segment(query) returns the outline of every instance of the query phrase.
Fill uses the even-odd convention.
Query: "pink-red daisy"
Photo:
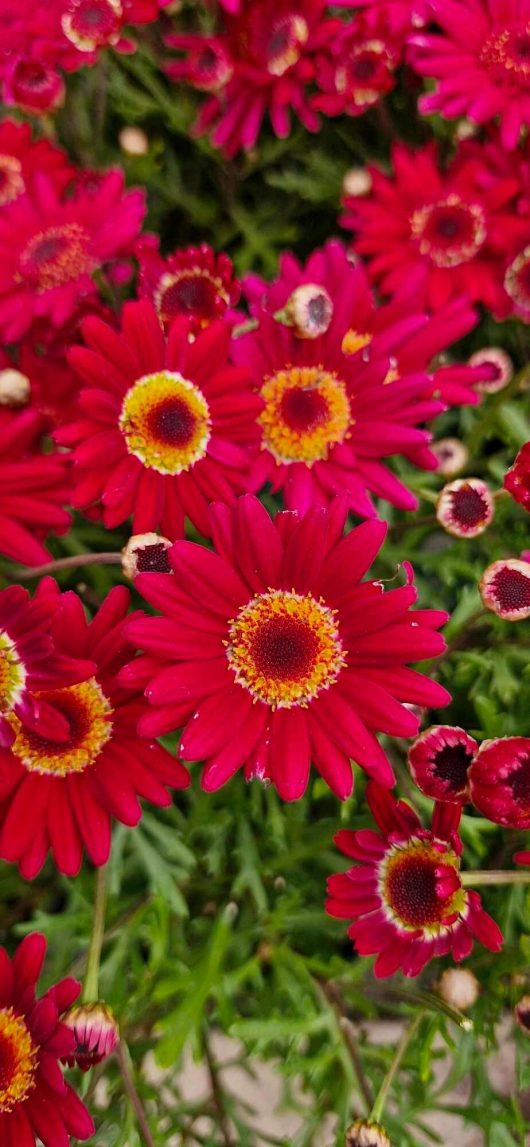
[[[157,240],[154,244],[148,236],[136,246],[140,266],[139,281],[139,296],[151,300],[166,330],[175,317],[188,316],[192,322],[193,329],[202,329],[218,318],[230,317],[229,309],[238,302],[240,295],[240,284],[234,276],[232,262],[225,253],[216,254],[210,246],[204,243],[174,251],[165,258],[159,253]]]
[[[44,139],[33,141],[29,124],[20,124],[8,119],[0,122],[0,207],[3,207],[17,199],[32,187],[36,174],[44,170],[60,194],[73,179],[74,170],[63,150]]]
[[[0,407],[0,553],[15,561],[30,565],[37,565],[48,560],[50,556],[42,543],[50,533],[64,534],[70,526],[70,516],[64,508],[68,500],[67,462],[65,456],[55,451],[50,452],[43,436],[45,420],[38,410],[31,408],[20,411]]]
[[[470,955],[474,937],[492,951],[499,951],[503,942],[502,932],[483,908],[478,893],[463,887],[460,874],[462,847],[458,832],[461,810],[459,804],[439,804],[435,806],[431,829],[425,829],[415,811],[406,803],[374,783],[369,783],[366,795],[370,810],[379,831],[368,828],[357,831],[340,830],[334,840],[342,852],[357,863],[346,872],[329,877],[326,910],[332,916],[354,920],[347,930],[360,956],[377,955],[373,973],[378,977],[387,977],[401,969],[406,976],[417,977],[432,958],[449,954],[458,962]]]
[[[165,339],[156,311],[146,300],[125,305],[119,334],[95,317],[87,319],[82,326],[87,348],[74,348],[69,358],[83,381],[79,399],[81,418],[55,433],[59,443],[74,447],[74,486],[71,504],[84,510],[99,506],[105,525],[110,529],[132,516],[134,534],[159,528],[172,539],[183,535],[185,516],[204,534],[209,533],[208,503],[221,496],[228,501],[247,488],[248,449],[257,439],[256,419],[262,404],[250,388],[248,370],[232,366],[228,357],[230,334],[223,321],[214,322],[191,341],[188,318],[176,319]]]
[[[147,707],[138,689],[124,688],[118,681],[119,671],[132,652],[124,634],[130,597],[124,586],[112,589],[94,618],[88,623],[81,601],[73,591],[61,595],[50,578],[44,585],[43,596],[54,608],[52,633],[55,649],[66,657],[90,657],[95,664],[93,672],[78,684],[37,693],[36,700],[57,709],[67,724],[68,733],[59,741],[43,737],[38,726],[28,730],[13,712],[7,716],[15,737],[10,750],[0,751],[0,857],[18,863],[24,879],[32,879],[40,870],[50,850],[58,869],[71,877],[79,872],[84,848],[94,865],[105,864],[110,854],[112,817],[129,826],[137,825],[142,815],[140,797],[160,807],[172,803],[166,788],[184,788],[189,781],[187,770],[154,740],[137,736],[137,724]]]
[[[355,15],[352,20],[340,27],[334,39],[332,53],[324,53],[318,72],[318,84],[322,91],[315,99],[315,107],[329,116],[343,115],[358,116],[377,103],[394,88],[396,81],[396,72],[402,60],[405,38],[405,28],[398,30],[390,24],[385,10],[374,8],[367,12]]]
[[[0,1142],[7,1147],[35,1147],[40,1142],[46,1147],[67,1147],[73,1139],[87,1140],[94,1132],[94,1124],[84,1105],[64,1079],[59,1060],[71,1054],[74,1049],[74,1035],[62,1020],[63,1013],[79,996],[80,984],[74,979],[66,978],[49,988],[39,999],[36,992],[46,952],[45,936],[33,932],[21,942],[12,958],[0,947],[0,1059],[2,1066],[0,1081]]]
[[[123,681],[143,684],[153,710],[139,722],[140,733],[157,735],[183,727],[180,752],[184,759],[205,761],[201,784],[208,791],[220,787],[241,767],[248,779],[255,776],[271,780],[284,800],[299,799],[308,784],[311,760],[338,797],[345,798],[353,789],[350,757],[387,786],[393,783],[392,768],[374,733],[382,731],[399,736],[413,736],[419,721],[402,703],[446,704],[447,691],[408,668],[406,663],[439,654],[445,645],[437,630],[446,616],[433,610],[412,610],[418,594],[411,584],[385,592],[380,581],[361,582],[382,544],[386,527],[380,522],[364,523],[341,540],[346,510],[336,501],[329,512],[315,508],[302,518],[293,513],[280,514],[273,523],[258,499],[247,495],[232,508],[216,504],[211,511],[215,553],[189,542],[177,542],[169,553],[174,575],[142,574],[136,578],[135,586],[164,616],[130,622],[127,636],[146,653],[123,670]]]

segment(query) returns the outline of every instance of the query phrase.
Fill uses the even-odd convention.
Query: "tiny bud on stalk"
[[[390,1140],[383,1128],[380,1124],[372,1121],[368,1121],[358,1120],[351,1125],[346,1132],[345,1141],[345,1147],[392,1147]]]
[[[98,1001],[72,1007],[63,1018],[63,1022],[73,1031],[76,1043],[76,1047],[73,1054],[64,1059],[69,1066],[78,1066],[82,1071],[86,1071],[109,1057],[117,1045],[119,1038],[119,1030],[117,1022],[110,1008],[103,1002]]]

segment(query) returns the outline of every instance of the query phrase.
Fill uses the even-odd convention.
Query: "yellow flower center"
[[[268,449],[279,463],[303,462],[310,466],[317,461],[326,459],[332,447],[344,441],[352,424],[350,405],[344,382],[333,373],[320,366],[300,367],[289,366],[266,379],[260,393],[265,405],[258,422],[262,429],[262,449]]]
[[[42,693],[43,698],[61,712],[70,723],[70,732],[67,741],[55,742],[40,736],[34,731],[24,728],[18,718],[11,716],[10,723],[17,734],[12,749],[21,762],[29,771],[51,776],[64,777],[72,773],[81,773],[94,763],[112,734],[112,707],[96,680],[93,678],[81,684]]]
[[[119,425],[125,437],[129,453],[133,454],[148,468],[163,474],[175,475],[188,470],[205,456],[211,433],[211,422],[208,404],[201,390],[177,372],[163,370],[139,378],[125,395],[120,416]]]
[[[7,634],[0,630],[0,715],[11,711],[21,698],[23,694],[27,675],[25,668],[17,652],[15,644]]]
[[[381,865],[379,885],[381,896],[389,915],[403,930],[414,932],[419,931],[434,935],[465,911],[467,902],[465,890],[460,886],[448,895],[441,894],[437,872],[441,866],[452,868],[458,873],[459,861],[453,850],[449,849],[441,851],[432,844],[416,837],[405,843],[393,845]]]
[[[330,687],[337,679],[346,661],[335,618],[335,613],[310,594],[302,595],[281,590],[270,590],[250,600],[229,623],[229,639],[226,643],[227,659],[237,682],[249,691],[254,699],[276,708],[306,707],[321,691]]]
[[[35,1084],[38,1049],[34,1044],[24,1020],[14,1012],[12,1007],[0,1009],[0,1113],[9,1113],[19,1104],[25,1100]]]

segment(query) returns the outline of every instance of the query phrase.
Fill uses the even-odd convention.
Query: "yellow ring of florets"
[[[211,433],[211,421],[209,407],[201,390],[178,372],[164,370],[140,377],[127,392],[123,401],[119,422],[120,428],[125,437],[128,451],[135,456],[148,468],[163,474],[176,475],[188,470],[205,456]],[[176,438],[175,432],[164,433],[153,425],[153,420],[162,415],[166,407],[171,415],[171,406],[181,408],[183,418],[188,420],[188,424],[181,436],[183,441],[171,441],[171,433]]]
[[[0,631],[0,714],[9,713],[20,700],[23,694],[27,676],[25,668],[17,652],[16,646],[7,633]]]
[[[38,1049],[34,1044],[29,1031],[23,1018],[15,1014],[12,1007],[0,1009],[0,1057],[4,1069],[0,1081],[0,1113],[9,1113],[26,1098],[35,1085]]]
[[[57,700],[57,707],[69,718],[71,713],[73,718],[72,735],[66,742],[56,742],[42,738],[22,725],[18,718],[11,716],[10,722],[16,734],[12,750],[28,771],[50,776],[63,777],[73,773],[79,774],[94,763],[112,734],[112,706],[96,680],[93,678],[85,682],[43,695],[44,699]]]
[[[459,859],[452,849],[440,851],[431,844],[418,838],[412,838],[405,843],[392,845],[380,866],[378,885],[386,916],[399,926],[401,930],[414,933],[420,931],[425,935],[435,936],[451,925],[443,922],[448,918],[466,914],[467,898],[465,890],[461,887],[444,900],[437,897],[434,886],[434,869],[441,865],[453,867],[455,871],[459,871]],[[433,889],[426,892],[424,908],[419,902],[421,895],[421,871],[422,861],[427,869],[433,870]],[[396,884],[393,891],[391,886],[401,874],[405,881],[401,888]],[[428,897],[432,897],[432,902],[427,902]]]
[[[257,420],[263,431],[262,449],[267,449],[280,464],[302,462],[310,466],[316,462],[326,459],[332,447],[344,441],[352,424],[351,411],[345,384],[335,373],[325,370],[322,366],[308,367],[289,366],[264,380],[260,394],[266,406]],[[322,413],[306,426],[293,424],[286,417],[283,405],[287,397],[297,391],[312,393],[321,400]]]

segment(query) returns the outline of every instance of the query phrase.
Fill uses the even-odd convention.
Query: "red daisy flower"
[[[230,316],[228,309],[236,304],[240,296],[240,283],[234,278],[232,262],[225,253],[217,255],[207,243],[196,247],[191,246],[174,252],[164,259],[155,245],[145,237],[138,243],[137,252],[140,265],[139,294],[152,302],[163,325],[166,329],[176,316],[188,316],[192,321],[192,329],[197,330],[204,328],[216,319]]]
[[[156,20],[160,10],[158,0],[56,0],[52,5],[58,24],[57,33],[62,35],[66,45],[61,45],[64,67],[68,70],[74,70],[95,62],[101,50],[109,46],[120,52],[135,51],[135,43],[122,34],[126,25],[143,25]]]
[[[469,798],[468,770],[478,747],[478,743],[461,728],[438,724],[423,732],[409,749],[408,762],[413,779],[420,790],[434,800],[447,801],[466,802]]]
[[[504,488],[510,493],[514,500],[524,507],[528,511],[530,511],[530,442],[524,444],[518,453],[512,466],[505,475],[503,481]]]
[[[311,760],[338,797],[344,799],[352,790],[351,756],[384,784],[393,784],[392,769],[374,734],[374,729],[399,736],[414,736],[419,722],[401,703],[446,704],[447,691],[406,668],[406,662],[439,654],[445,646],[436,630],[446,616],[435,611],[411,611],[417,595],[411,584],[384,594],[381,582],[359,583],[382,544],[386,528],[380,521],[363,524],[340,541],[346,511],[335,503],[328,513],[315,508],[302,518],[295,514],[281,514],[273,524],[259,501],[248,495],[230,509],[219,504],[211,509],[215,553],[189,542],[177,542],[169,553],[174,575],[140,574],[134,585],[165,616],[131,622],[127,635],[148,654],[123,670],[123,681],[142,683],[153,709],[138,726],[145,735],[183,728],[180,750],[185,759],[206,761],[201,784],[208,791],[220,787],[242,766],[246,777],[270,778],[284,799],[299,799],[307,786]]]
[[[448,533],[460,538],[473,538],[483,533],[493,520],[495,507],[494,499],[486,483],[477,478],[458,479],[444,486],[438,497],[436,508],[436,518]]]
[[[28,51],[21,55],[9,57],[7,65],[3,70],[2,99],[7,106],[17,106],[29,115],[47,115],[63,105],[65,98],[65,87],[64,80],[55,67],[39,57],[39,45],[32,50],[28,46]]]
[[[31,188],[36,174],[44,169],[58,192],[62,192],[74,177],[74,170],[63,150],[53,145],[47,140],[32,141],[31,126],[4,119],[0,124],[0,208],[12,202]]]
[[[490,740],[483,742],[471,765],[468,775],[472,802],[481,814],[497,824],[518,829],[530,829],[530,738],[514,736]]]
[[[358,116],[377,103],[395,87],[397,69],[401,62],[405,41],[405,29],[397,30],[390,25],[384,10],[374,8],[366,14],[359,14],[339,29],[335,38],[332,54],[324,55],[318,73],[318,84],[324,94],[316,96],[315,107],[330,116],[343,115]]]
[[[232,367],[228,360],[229,330],[219,320],[190,342],[188,318],[176,319],[166,342],[154,307],[145,301],[125,305],[120,335],[98,319],[87,319],[82,328],[88,349],[74,347],[69,358],[85,383],[79,397],[82,418],[56,432],[57,442],[75,447],[73,505],[83,509],[101,505],[104,524],[111,529],[133,516],[133,532],[154,531],[158,526],[171,538],[182,536],[186,515],[203,535],[209,533],[208,502],[221,496],[228,501],[247,487],[248,447],[258,439],[255,418],[262,406],[250,389],[247,371]]]
[[[31,933],[19,945],[14,956],[10,958],[4,948],[0,948],[0,1058],[2,1066],[0,1081],[0,1139],[2,1144],[20,1147],[35,1147],[37,1141],[47,1147],[69,1146],[70,1136],[86,1141],[94,1132],[94,1124],[83,1103],[65,1081],[58,1060],[70,1054],[74,1046],[74,1036],[60,1017],[78,996],[81,984],[70,978],[62,979],[38,999],[35,991],[46,953],[46,940],[40,933]]]
[[[172,803],[165,787],[184,788],[189,782],[187,770],[152,739],[138,738],[137,725],[146,707],[138,689],[123,688],[118,682],[118,672],[132,651],[124,635],[130,596],[125,587],[114,587],[92,621],[87,623],[80,599],[72,591],[61,595],[55,583],[48,579],[45,586],[47,600],[54,605],[53,636],[55,648],[66,655],[90,656],[96,664],[94,674],[79,684],[38,693],[36,699],[59,710],[68,725],[68,735],[58,742],[42,736],[38,726],[28,731],[12,712],[7,718],[16,736],[10,751],[0,752],[0,857],[18,864],[25,880],[37,876],[50,849],[59,871],[71,876],[79,873],[84,847],[93,865],[102,865],[108,860],[111,841],[111,818],[133,827],[142,818],[139,796],[160,807]]]
[[[499,311],[498,316],[503,318],[508,315],[513,314],[526,323],[530,323],[530,245],[525,245],[508,264],[505,271],[503,283],[505,294],[505,307]]]
[[[64,1022],[74,1035],[75,1051],[64,1059],[69,1066],[77,1066],[84,1072],[109,1058],[119,1042],[119,1030],[117,1022],[110,1008],[102,1001],[81,1003],[70,1008],[64,1017]]]
[[[464,150],[445,170],[441,169],[433,143],[420,150],[410,151],[400,143],[393,148],[394,173],[391,177],[372,167],[373,194],[362,198],[346,198],[343,225],[355,231],[354,248],[369,259],[369,272],[384,294],[391,295],[405,289],[421,305],[437,310],[451,299],[460,296],[483,303],[495,312],[505,307],[505,294],[502,287],[503,258],[528,232],[528,221],[516,217],[510,206],[519,189],[518,181],[510,178],[488,181],[474,154],[467,157]]]
[[[64,456],[54,452],[43,452],[43,436],[44,420],[37,410],[28,409],[18,412],[0,406],[0,552],[9,558],[30,565],[36,565],[49,560],[50,556],[41,541],[50,533],[64,534],[70,526],[70,517],[64,507],[68,500],[67,461]]]
[[[430,8],[440,29],[439,34],[418,34],[410,38],[412,46],[411,63],[420,74],[437,81],[435,90],[420,98],[420,110],[424,113],[439,113],[449,119],[464,116],[478,124],[484,124],[499,116],[502,145],[507,149],[516,148],[522,128],[526,126],[530,117],[530,0],[431,0]]]
[[[341,851],[359,863],[346,872],[329,877],[326,910],[332,916],[354,920],[347,932],[361,956],[378,954],[374,969],[376,977],[387,977],[401,969],[406,976],[417,976],[431,959],[450,954],[457,963],[469,955],[475,938],[492,951],[499,951],[503,942],[502,934],[493,919],[483,910],[478,893],[464,888],[460,876],[461,843],[458,832],[461,810],[458,804],[435,805],[431,830],[424,829],[414,809],[377,784],[369,783],[366,794],[369,807],[380,832],[365,828],[358,831],[341,830],[334,839]]]
[[[145,210],[144,193],[139,190],[124,193],[123,174],[113,170],[101,178],[97,192],[79,189],[74,197],[64,201],[59,198],[52,184],[42,176],[36,179],[31,192],[5,208],[0,217],[0,333],[5,342],[15,341],[27,332],[37,317],[44,316],[56,327],[62,326],[88,297],[98,295],[93,273],[109,262],[130,252],[132,242],[138,233]]]
[[[315,97],[310,88],[317,76],[321,53],[330,48],[341,22],[325,18],[325,0],[276,0],[272,14],[269,0],[249,0],[237,14],[223,14],[224,31],[215,36],[188,35],[167,37],[167,44],[186,53],[184,59],[172,62],[166,69],[172,79],[186,82],[209,94],[196,125],[199,135],[209,130],[213,145],[221,148],[231,158],[241,149],[251,149],[256,142],[265,116],[268,111],[274,133],[281,138],[289,136],[291,108],[309,132],[319,130],[319,120],[315,108]]]
[[[481,598],[486,608],[508,621],[519,621],[530,617],[530,554],[525,550],[524,555],[529,560],[511,559],[501,559],[490,564],[483,573],[479,587]]]
[[[13,716],[25,726],[41,728],[43,735],[62,735],[65,731],[65,721],[48,706],[39,702],[35,691],[50,690],[75,684],[93,672],[94,665],[91,659],[81,661],[77,651],[71,656],[55,652],[50,631],[53,605],[41,582],[32,601],[27,591],[19,586],[12,586],[0,591],[0,746],[13,743],[14,736],[11,720]]]
[[[422,27],[430,17],[430,0],[335,0],[334,6],[346,8],[354,7],[363,9],[379,18],[384,18],[387,26],[395,33],[403,33],[408,32],[412,29]]]

